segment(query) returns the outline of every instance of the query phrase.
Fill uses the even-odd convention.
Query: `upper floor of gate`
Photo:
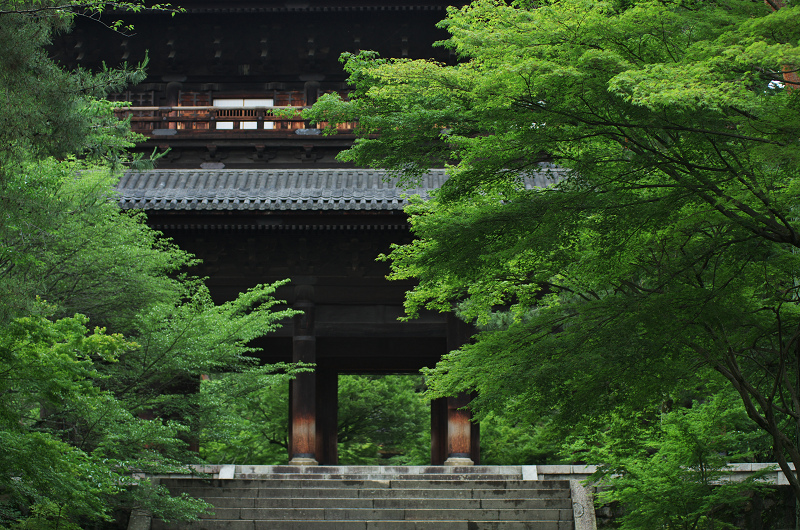
[[[446,16],[447,0],[188,0],[174,2],[184,10],[176,14],[152,11],[118,14],[134,30],[116,33],[93,20],[77,17],[75,30],[58,38],[50,51],[64,67],[96,69],[147,61],[147,78],[140,84],[111,97],[127,104],[118,114],[131,120],[132,129],[146,136],[146,141],[136,149],[142,152],[169,151],[159,164],[165,168],[243,169],[309,167],[340,167],[334,156],[354,142],[353,124],[342,124],[338,135],[326,136],[300,117],[300,110],[313,104],[322,94],[336,92],[347,98],[347,77],[339,60],[341,53],[372,49],[384,57],[424,58],[452,64],[456,57],[446,48],[433,46],[448,35],[435,24]],[[117,15],[111,13],[100,22],[108,22]]]

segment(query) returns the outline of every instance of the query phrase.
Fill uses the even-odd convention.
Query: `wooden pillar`
[[[479,462],[479,444],[476,448],[473,444],[475,437],[470,410],[461,410],[469,404],[471,397],[468,393],[461,393],[456,396],[447,398],[446,411],[447,430],[446,458],[443,465],[458,466],[474,465],[475,461],[473,457],[477,457]],[[473,331],[472,326],[460,320],[450,312],[447,316],[447,347],[448,351],[454,350],[467,343]]]
[[[319,463],[325,465],[338,465],[338,374],[335,367],[318,367],[316,371],[317,376],[316,385],[316,408],[317,414],[316,453]]]
[[[447,457],[447,398],[438,398],[431,401],[431,465],[443,465]]]
[[[472,453],[471,418],[471,414],[469,410],[462,409],[467,406],[471,399],[468,393],[461,392],[458,396],[447,398],[447,458],[444,465],[473,465],[474,463],[470,457]]]
[[[179,94],[182,87],[182,83],[172,81],[168,83],[166,87],[166,102],[168,107],[177,107],[180,103]],[[171,129],[177,129],[178,127],[177,122],[172,120],[168,120],[166,128]],[[177,112],[171,111],[167,116],[173,117],[177,117]]]
[[[316,453],[317,449],[316,436],[317,432],[316,417],[316,372],[299,373],[290,386],[290,426],[289,431],[290,465],[317,465]],[[301,285],[295,289],[295,300],[294,308],[303,311],[303,315],[294,316],[293,351],[293,362],[316,363],[316,341],[314,327],[314,319],[313,286]]]

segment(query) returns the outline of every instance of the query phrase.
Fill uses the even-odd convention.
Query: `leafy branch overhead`
[[[614,1],[505,2],[479,0],[461,9],[451,8],[441,26],[451,34],[444,43],[461,60],[456,64],[378,58],[372,51],[343,57],[354,88],[349,102],[332,95],[322,98],[306,116],[321,122],[359,121],[361,136],[340,160],[395,170],[401,183],[412,182],[430,167],[448,164],[449,179],[431,202],[414,201],[408,209],[417,240],[389,253],[394,278],[416,278],[419,283],[405,300],[409,316],[426,307],[447,312],[455,305],[460,316],[484,328],[474,342],[447,356],[428,375],[432,397],[477,389],[476,405],[482,414],[505,411],[534,424],[550,414],[569,422],[591,423],[611,410],[656,406],[680,388],[706,388],[705,368],[723,375],[739,396],[750,419],[771,437],[774,455],[800,499],[800,486],[787,464],[800,465],[795,426],[800,425],[799,283],[800,99],[797,71],[800,60],[800,7],[791,1],[776,5],[740,0],[698,2]],[[550,181],[546,187],[534,185],[534,175]]]
[[[0,58],[0,97],[4,108],[0,115],[0,164],[7,165],[21,157],[30,156],[34,157],[80,155],[117,162],[124,157],[124,151],[140,138],[112,116],[112,104],[102,99],[108,94],[143,80],[146,63],[133,66],[125,64],[95,72],[83,70],[67,71],[51,60],[46,49],[55,34],[68,31],[75,16],[91,17],[117,31],[124,29],[124,14],[145,9],[144,4],[138,1],[109,2],[92,0],[55,1],[51,0],[1,0],[0,5],[0,46],[4,51]],[[147,9],[172,10],[167,4],[158,4]]]

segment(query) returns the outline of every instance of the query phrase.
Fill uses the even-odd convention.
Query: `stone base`
[[[460,467],[463,466],[474,466],[474,462],[472,459],[463,457],[449,457],[444,461],[444,466],[456,466]]]
[[[292,466],[316,466],[320,464],[313,458],[301,457],[295,457],[290,460],[288,464]]]
[[[150,530],[152,521],[150,513],[143,510],[135,509],[131,513],[127,529],[128,530]]]

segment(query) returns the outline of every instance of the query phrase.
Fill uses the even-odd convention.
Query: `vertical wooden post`
[[[469,404],[471,398],[469,394],[461,392],[458,396],[447,398],[447,460],[445,460],[445,465],[473,465],[474,463],[470,457],[472,453],[471,440],[472,442],[471,429],[472,425],[470,421],[471,415],[470,411],[462,409]]]
[[[288,456],[290,461],[294,453],[293,440],[294,439],[293,434],[293,393],[294,380],[290,380],[289,383],[288,411]]]
[[[300,373],[290,387],[291,396],[290,423],[290,465],[317,465],[316,453],[317,449],[316,438],[316,372]],[[293,362],[316,363],[316,340],[314,328],[314,319],[313,286],[301,285],[295,289],[295,301],[294,308],[301,310],[303,314],[294,317],[293,352]]]
[[[266,109],[262,108],[258,108],[257,110],[256,108],[257,126],[257,130],[261,130],[265,129],[264,125],[264,121],[266,113]]]
[[[479,460],[479,447],[473,447],[474,436],[470,410],[461,410],[469,404],[471,397],[468,393],[461,393],[457,396],[448,397],[446,406],[447,436],[446,448],[447,457],[443,465],[456,466],[463,466],[474,465],[475,461],[472,457],[477,456]],[[472,333],[472,327],[459,319],[450,312],[447,316],[447,350],[452,351],[467,343]]]
[[[178,82],[169,82],[166,87],[166,98],[167,106],[174,108],[180,104],[180,98],[179,96],[182,84]],[[178,121],[170,120],[169,117],[177,117],[178,113],[173,110],[167,113],[166,112],[164,119],[167,120],[167,129],[178,129]]]
[[[447,398],[438,398],[431,401],[431,466],[443,465],[447,457]]]

